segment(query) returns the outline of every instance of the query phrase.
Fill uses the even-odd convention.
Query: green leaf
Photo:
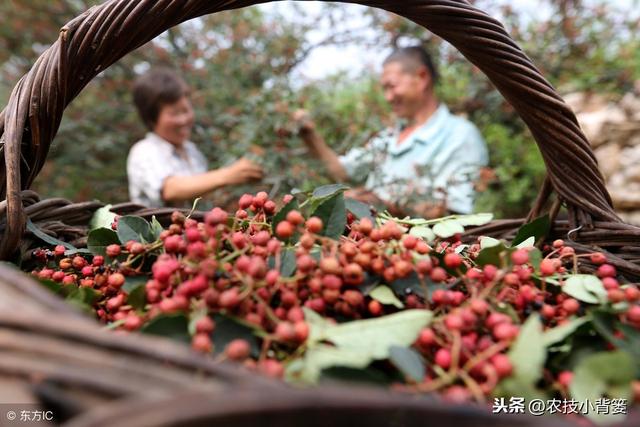
[[[66,299],[68,297],[73,293],[75,293],[73,298],[77,300],[76,305],[88,312],[94,312],[89,305],[85,304],[83,299],[87,295],[77,293],[79,289],[77,285],[64,285],[49,279],[38,279],[38,282],[51,291],[60,296]],[[89,290],[91,291],[98,292],[91,289]]]
[[[517,245],[523,242],[532,236],[533,236],[536,242],[540,241],[543,238],[548,234],[551,226],[551,223],[548,215],[546,214],[537,218],[531,222],[523,225],[518,231],[511,245],[512,247]]]
[[[620,302],[611,304],[611,309],[615,312],[620,314],[625,312],[629,309],[631,305],[628,301],[622,301]],[[624,287],[619,288],[623,290]]]
[[[127,276],[123,285],[122,289],[128,293],[127,303],[132,306],[137,310],[141,310],[145,308],[146,302],[146,290],[145,286],[149,278],[146,276]]]
[[[523,248],[534,247],[536,242],[536,240],[534,236],[531,236],[518,244],[514,247],[519,248]]]
[[[305,308],[305,319],[310,326],[310,334],[307,343],[308,348],[303,359],[291,363],[287,368],[286,375],[290,379],[311,383],[315,383],[323,369],[336,366],[356,368],[363,368],[367,366],[374,360],[386,359],[390,357],[391,346],[406,347],[412,344],[418,336],[420,330],[429,324],[432,318],[432,312],[425,310],[409,310],[378,318],[355,321],[334,325],[314,312]],[[320,342],[327,341],[334,343],[335,347]]]
[[[428,242],[432,242],[436,239],[436,235],[430,227],[425,225],[426,226],[414,226],[410,229],[409,234],[423,239]]]
[[[601,280],[595,276],[590,276],[598,279],[596,280],[589,279],[586,284],[586,289],[597,297],[600,303],[608,303],[608,293]]]
[[[517,378],[513,377],[508,377],[501,381],[492,394],[496,397],[502,396],[506,398],[517,397],[523,397],[526,403],[534,399],[539,399],[546,400],[547,396],[541,390],[537,389],[534,385],[524,381],[520,378]]]
[[[505,314],[511,318],[513,322],[518,322],[519,318],[519,314],[511,303],[509,303],[502,301],[500,301],[496,303],[495,308],[496,311]]]
[[[365,271],[364,275],[365,277],[363,283],[358,287],[361,292],[364,296],[368,296],[371,291],[378,286],[382,278],[379,276]]]
[[[307,341],[307,345],[309,346],[320,341],[324,338],[325,334],[325,330],[335,324],[329,321],[323,317],[313,310],[303,306],[303,310],[306,323],[309,325],[309,335]]]
[[[631,382],[635,379],[636,370],[633,358],[630,354],[624,351],[615,351],[611,352],[599,352],[583,358],[576,367],[569,388],[571,397],[579,401],[588,401],[594,403],[604,396],[609,398],[628,399],[632,398]],[[624,413],[619,416],[599,413],[595,411],[589,411],[588,417],[598,423],[608,423],[624,419]]]
[[[320,199],[332,197],[339,193],[341,193],[350,188],[349,186],[342,184],[331,184],[316,188],[313,192],[312,195],[313,198]]]
[[[294,248],[284,248],[280,253],[280,273],[282,277],[292,277],[296,269],[296,257]]]
[[[427,220],[423,218],[411,218],[407,216],[408,217],[406,217],[402,219],[402,223],[413,226],[419,226],[426,225],[428,224],[437,222],[439,220]]]
[[[346,209],[343,195],[340,192],[321,203],[313,213],[312,215],[318,217],[323,220],[324,227],[322,231],[322,235],[335,239],[337,239],[343,234],[346,224]]]
[[[299,205],[297,199],[294,198],[289,202],[285,205],[274,215],[272,223],[272,228],[274,231],[279,223],[286,219],[286,216],[290,211],[299,209]]]
[[[91,253],[95,255],[99,255],[106,256],[106,247],[112,244],[116,244],[120,245],[120,241],[116,232],[110,229],[104,228],[99,228],[89,232],[87,242],[87,246]]]
[[[177,314],[166,314],[160,315],[154,318],[141,328],[141,332],[143,333],[161,336],[185,343],[190,343],[191,339],[188,331],[189,322],[185,314],[179,313]]]
[[[197,331],[196,330],[197,322],[204,317],[208,316],[208,310],[206,306],[205,306],[191,312],[189,318],[188,331],[191,336],[195,335]]]
[[[540,264],[543,258],[542,253],[538,248],[534,248],[530,250],[529,251],[529,261],[534,268],[535,272],[539,270]]]
[[[83,287],[77,287],[70,292],[65,299],[74,305],[88,312],[93,312],[92,305],[97,301],[100,296],[99,292],[91,288]],[[64,290],[64,286],[62,289]]]
[[[477,265],[482,267],[486,265],[491,264],[498,266],[502,266],[502,255],[509,250],[501,241],[498,245],[494,246],[487,247],[481,250],[478,255],[475,261]]]
[[[602,310],[590,310],[590,314],[592,318],[594,328],[599,334],[616,347],[624,350],[633,355],[638,365],[638,369],[640,369],[640,331],[626,325],[620,324],[616,316]],[[615,335],[615,329],[619,329],[624,334],[624,338],[620,338]]]
[[[129,293],[133,290],[141,285],[145,285],[149,279],[149,277],[145,275],[143,276],[126,276],[124,285],[123,285],[122,289],[128,293]]]
[[[593,275],[581,274],[569,276],[562,287],[563,292],[581,301],[592,304],[605,303],[607,300],[607,292],[599,278]]]
[[[640,369],[640,331],[637,329],[627,324],[620,324],[619,327],[624,336],[624,348],[627,352],[636,356],[635,359],[638,364],[638,368]]]
[[[462,224],[458,221],[454,219],[449,219],[438,223],[433,226],[433,232],[439,237],[444,238],[448,238],[460,233],[464,233],[464,228]]]
[[[404,278],[400,278],[393,281],[390,285],[396,295],[405,295],[408,293],[413,293],[421,297],[425,298],[425,288],[421,283],[416,272],[412,272],[410,275]],[[426,285],[429,299],[432,302],[431,298],[434,290],[439,289],[449,289],[450,285],[442,283],[434,283],[428,276],[423,278]]]
[[[480,248],[483,249],[498,246],[502,244],[504,245],[502,241],[491,237],[485,236],[480,239]]]
[[[471,246],[466,244],[462,244],[455,248],[454,252],[458,254],[460,254],[470,247]]]
[[[231,318],[220,314],[215,314],[213,317],[215,324],[215,329],[212,334],[212,337],[214,345],[214,353],[218,354],[223,352],[228,343],[236,339],[245,339],[250,345],[252,357],[258,357],[260,353],[260,347],[258,339],[254,333],[254,330],[249,326],[242,324]]]
[[[60,294],[63,287],[64,286],[60,283],[56,282],[52,280],[46,279],[39,279],[38,281],[45,287],[51,291],[56,294]]]
[[[538,277],[534,275],[533,277],[539,281],[539,282],[543,281],[549,284],[554,284],[552,285],[560,286],[560,283],[558,279],[557,278],[549,277]]]
[[[309,254],[316,262],[319,262],[322,256],[322,252],[321,248],[316,246],[317,247],[312,248]]]
[[[135,216],[123,216],[118,219],[117,235],[120,241],[123,245],[132,240],[137,242],[148,243],[155,240],[153,233],[152,233],[150,224],[143,218]]]
[[[374,219],[371,213],[370,209],[368,205],[360,201],[350,198],[345,198],[345,205],[346,209],[352,213],[357,219],[367,218],[374,222]]]
[[[41,240],[53,246],[61,245],[70,250],[79,250],[69,243],[60,240],[48,235],[41,230],[32,222],[30,218],[27,218],[26,225],[27,230],[28,230]]]
[[[390,284],[394,292],[399,295],[405,295],[408,289],[413,293],[415,293],[420,296],[424,297],[424,290],[421,284],[418,276],[415,271],[408,276],[404,278],[400,278],[395,280]]]
[[[322,371],[327,368],[339,366],[341,367],[362,368],[368,366],[371,362],[370,356],[353,349],[347,349],[339,348],[323,344],[319,344],[306,351],[304,358],[296,361],[288,365],[285,372],[286,378],[290,381],[297,381],[308,384],[312,384],[316,383]]]
[[[422,382],[424,379],[426,371],[424,361],[418,352],[411,348],[392,346],[390,349],[390,361],[407,377],[418,383]]]
[[[525,384],[533,385],[541,378],[547,353],[544,341],[541,322],[538,314],[531,314],[521,327],[520,331],[516,340],[509,351],[508,356],[513,366],[513,377]]]
[[[157,219],[155,215],[153,217],[152,215],[152,220],[150,225],[151,235],[153,237],[153,241],[159,239],[160,235],[164,229]]]
[[[389,348],[394,345],[399,346],[409,346],[414,342],[421,330],[429,324],[432,318],[432,311],[413,309],[378,318],[354,321],[333,326],[326,329],[324,335],[326,339],[342,349],[350,349],[369,356],[371,360],[389,358]]]
[[[570,335],[577,329],[584,324],[591,321],[591,317],[581,317],[579,318],[575,318],[568,322],[560,326],[555,327],[547,330],[543,333],[543,340],[544,346],[548,348],[548,347],[563,340]]]
[[[487,224],[493,220],[493,213],[477,213],[479,214],[461,215],[456,215],[456,219],[463,227],[470,226],[479,226]]]
[[[111,211],[112,206],[113,205],[109,204],[97,210],[96,210],[90,222],[90,230],[94,230],[100,228],[110,228],[117,215]]]
[[[128,291],[127,303],[137,310],[143,310],[146,305],[146,294],[145,283],[139,284],[135,287]]]
[[[400,309],[404,308],[403,303],[398,299],[394,293],[389,287],[384,285],[380,285],[373,289],[369,294],[370,297],[378,301],[383,304],[388,305],[393,305]]]

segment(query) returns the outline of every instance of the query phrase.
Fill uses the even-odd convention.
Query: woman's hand
[[[263,179],[264,173],[263,168],[250,160],[245,158],[242,158],[226,168],[225,169],[227,173],[225,179],[227,185],[235,185]]]

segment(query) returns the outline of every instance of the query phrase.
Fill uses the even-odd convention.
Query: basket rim
[[[85,11],[62,28],[58,40],[40,56],[28,73],[21,78],[12,92],[7,106],[0,114],[0,132],[5,148],[0,155],[4,158],[4,174],[0,178],[0,195],[6,198],[7,231],[0,242],[0,258],[5,258],[17,245],[25,226],[26,218],[20,198],[20,191],[29,187],[41,169],[66,107],[95,76],[129,52],[141,46],[164,31],[187,20],[215,12],[265,3],[261,0],[232,0],[213,3],[207,0],[110,0]],[[593,219],[619,223],[623,221],[615,214],[594,154],[572,111],[510,36],[500,22],[463,0],[347,0],[343,2],[384,9],[413,21],[448,41],[485,74],[518,113],[530,130],[540,150],[547,169],[548,177],[530,216],[542,209],[553,190],[567,206],[573,224],[592,226]]]

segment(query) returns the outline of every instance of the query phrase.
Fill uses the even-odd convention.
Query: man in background
[[[143,122],[149,131],[144,138],[133,145],[127,159],[127,169],[130,197],[132,201],[149,207],[172,206],[191,206],[195,198],[205,195],[219,188],[253,182],[262,178],[264,173],[261,167],[245,157],[228,166],[213,170],[208,170],[208,162],[194,143],[189,140],[194,123],[194,112],[189,98],[190,90],[182,78],[171,69],[155,68],[136,79],[133,90],[134,103]]]
[[[410,215],[432,218],[440,217],[449,213],[467,214],[473,212],[474,192],[474,181],[478,176],[480,169],[488,163],[487,149],[478,129],[466,119],[453,115],[445,105],[439,102],[434,90],[438,75],[431,58],[423,47],[415,46],[397,49],[384,60],[381,82],[385,98],[398,120],[396,127],[383,132],[373,139],[364,147],[354,148],[343,156],[338,156],[327,144],[317,131],[314,123],[302,109],[293,116],[300,124],[300,135],[312,154],[323,162],[332,178],[339,182],[363,180],[364,185],[348,192],[347,196],[387,209],[395,215]]]

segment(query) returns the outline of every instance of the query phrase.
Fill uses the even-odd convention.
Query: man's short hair
[[[189,88],[185,81],[172,70],[168,68],[154,68],[137,78],[133,87],[133,97],[134,103],[143,122],[151,130],[154,128],[161,110],[164,105],[175,103],[183,97],[189,95]]]
[[[400,63],[406,71],[414,73],[417,72],[420,67],[424,66],[430,74],[434,85],[437,81],[439,77],[438,72],[431,57],[424,47],[417,45],[408,47],[398,48],[391,53],[383,62],[383,66],[393,62]]]

